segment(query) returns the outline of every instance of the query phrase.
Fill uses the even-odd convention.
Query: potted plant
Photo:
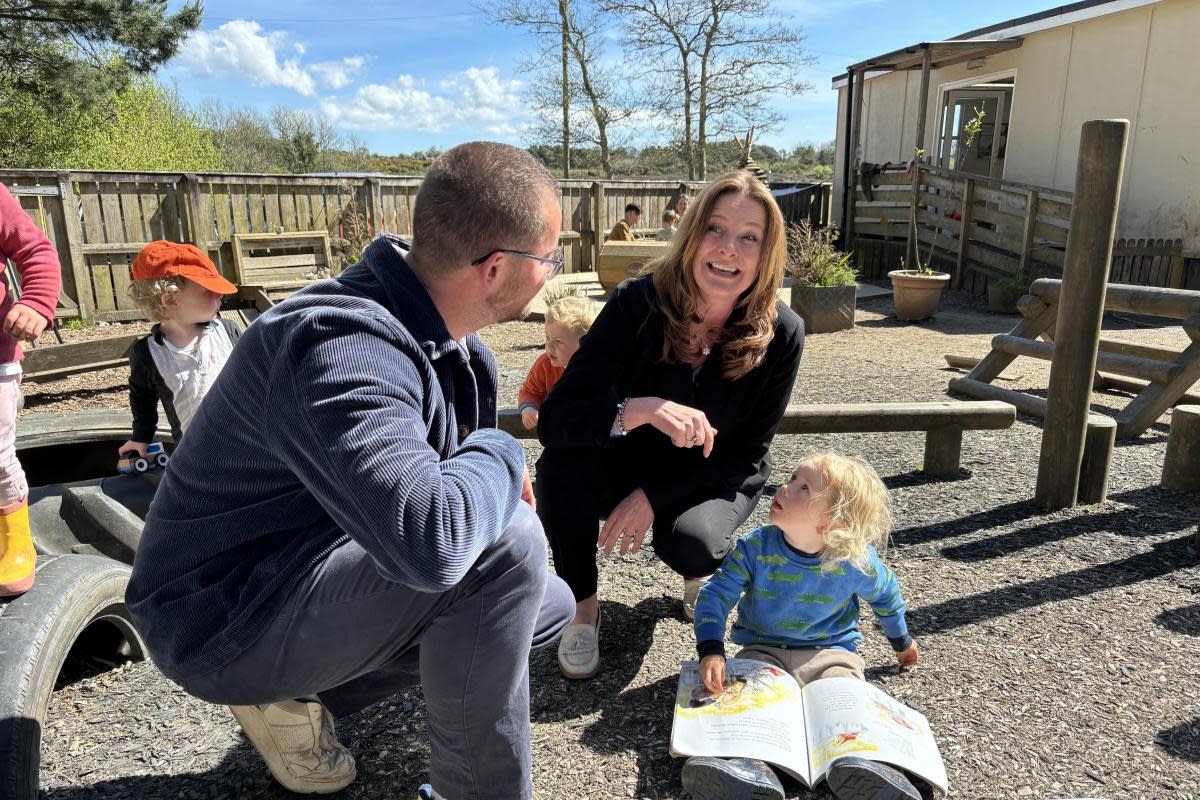
[[[940,230],[935,225],[934,236],[930,243],[927,257],[922,264],[919,241],[913,248],[916,261],[916,269],[906,269],[902,260],[901,269],[890,271],[888,275],[892,282],[894,304],[897,318],[902,321],[917,321],[927,319],[933,315],[938,306],[942,292],[949,283],[950,274],[933,269],[932,262],[934,250]],[[985,114],[982,109],[976,108],[975,117],[965,124],[960,153],[968,151],[980,132]],[[909,235],[915,239],[917,230],[916,211],[914,207]],[[914,162],[919,162],[925,152],[919,147],[914,150]],[[959,233],[966,236],[966,230]]]
[[[791,306],[804,321],[806,333],[820,333],[851,329],[854,324],[857,273],[850,263],[852,254],[839,252],[833,244],[838,234],[835,228],[813,228],[807,220],[788,227],[786,272],[793,279]]]
[[[989,308],[992,312],[1011,314],[1018,312],[1017,303],[1028,291],[1032,279],[1022,270],[1012,276],[994,280],[989,280],[987,286],[987,295]]]

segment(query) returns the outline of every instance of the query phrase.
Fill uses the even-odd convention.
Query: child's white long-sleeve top
[[[895,574],[881,561],[873,548],[869,548],[869,564],[866,573],[844,562],[831,571],[822,571],[819,557],[805,555],[788,545],[780,528],[768,524],[740,538],[734,550],[700,591],[695,614],[696,636],[701,655],[722,651],[727,614],[737,605],[738,614],[730,637],[735,644],[792,647],[841,647],[854,652],[863,639],[858,627],[860,597],[870,604],[893,648],[901,652],[911,644],[904,615],[906,608]]]

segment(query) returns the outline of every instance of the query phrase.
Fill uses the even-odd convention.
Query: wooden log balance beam
[[[1120,284],[1108,284],[1104,298],[1104,310],[1184,320],[1200,314],[1200,291],[1171,289]],[[1059,304],[1062,292],[1062,279],[1041,278],[1031,284],[1029,292],[1048,304]]]
[[[964,430],[1004,429],[1012,426],[1016,417],[1016,408],[1008,402],[985,400],[981,401],[945,401],[897,403],[821,404],[793,404],[788,407],[778,429],[777,434],[803,434],[920,431],[926,432],[923,470],[930,476],[943,478],[958,477],[960,466],[962,437]],[[514,409],[504,409],[499,412],[499,427],[519,439],[536,439],[536,431],[528,431],[521,425],[519,413]]]

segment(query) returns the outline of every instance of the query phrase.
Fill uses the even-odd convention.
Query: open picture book
[[[670,753],[676,757],[703,756],[758,758],[771,763],[811,787],[822,781],[831,763],[838,758],[851,755],[887,763],[923,778],[942,794],[947,793],[948,781],[944,764],[926,718],[869,683],[852,678],[825,678],[801,688],[789,673],[768,664],[752,660],[727,659],[725,691],[715,697],[702,685],[696,660],[682,662],[671,739]]]

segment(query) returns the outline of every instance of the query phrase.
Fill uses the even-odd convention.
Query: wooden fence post
[[[591,195],[593,210],[593,257],[592,262],[595,270],[599,270],[600,249],[607,236],[605,206],[605,189],[602,181],[594,181],[591,187]]]
[[[967,248],[970,229],[973,219],[973,213],[975,182],[973,178],[967,177],[964,182],[962,197],[963,208],[962,206],[959,244],[955,271],[952,280],[951,288],[958,289],[961,285],[963,279],[967,256]]]
[[[72,272],[74,279],[80,317],[85,320],[90,318],[94,311],[91,283],[85,257],[82,250],[83,236],[80,218],[80,204],[70,172],[60,171],[56,175],[63,208],[63,217]]]
[[[1034,242],[1040,193],[1030,189],[1026,194],[1027,204],[1026,215],[1024,223],[1023,237],[1017,274],[1019,276],[1027,276]]]
[[[384,229],[381,184],[377,178],[367,178],[365,184],[369,201],[369,208],[366,215],[368,230],[371,235],[376,235]]]
[[[182,201],[182,214],[186,231],[183,238],[203,251],[208,245],[209,236],[204,235],[202,209],[199,181],[196,175],[188,173],[182,175],[176,184],[178,194]]]
[[[1083,124],[1077,166],[1074,197],[1064,265],[1054,349],[1034,502],[1047,509],[1073,508],[1077,500],[1093,380],[1124,165],[1129,125],[1128,120],[1092,120]]]

